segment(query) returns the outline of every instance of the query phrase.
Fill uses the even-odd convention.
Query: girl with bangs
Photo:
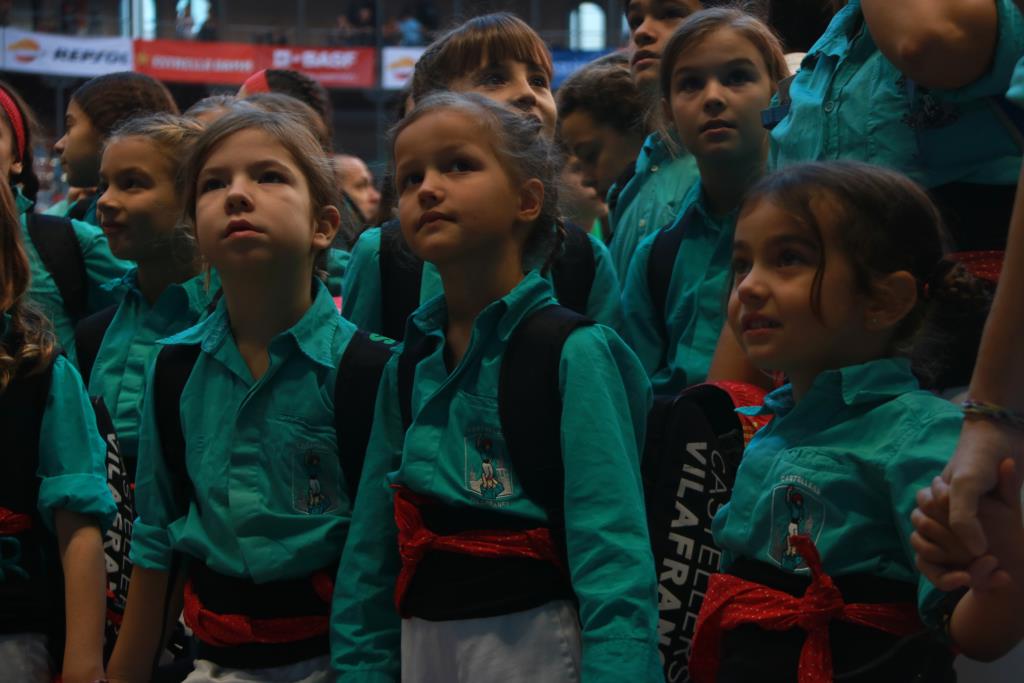
[[[550,53],[540,36],[522,20],[509,13],[494,13],[471,19],[436,40],[418,61],[412,81],[412,97],[415,102],[435,91],[474,92],[538,120],[543,137],[554,139],[557,113],[550,85],[553,71]],[[442,293],[441,279],[435,267],[412,256],[402,240],[396,219],[362,233],[354,247],[343,285],[343,314],[359,327],[397,339],[404,338],[406,319],[418,305]],[[557,296],[564,305],[601,323],[617,328],[621,322],[620,285],[607,249],[599,240],[572,226],[566,234],[566,253],[556,258],[551,275]],[[588,267],[573,267],[582,260]]]

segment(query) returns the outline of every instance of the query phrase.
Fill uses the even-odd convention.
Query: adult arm
[[[999,35],[997,0],[862,0],[861,7],[871,35],[879,49],[901,72],[925,87],[943,89],[953,89],[965,86],[980,78],[990,67]]]
[[[1010,226],[1004,264],[991,311],[986,324],[969,392],[973,399],[1003,406],[1024,415],[1024,357],[1020,352],[1024,339],[1024,307],[1019,296],[1024,289],[1024,169],[1022,169]],[[1013,458],[1019,472],[1024,470],[1024,432],[984,418],[968,417],[964,422],[964,426],[954,454],[943,475],[950,484],[950,525],[974,555],[981,555],[986,549],[986,537],[977,518],[978,499],[996,486],[998,462],[1007,457]]]

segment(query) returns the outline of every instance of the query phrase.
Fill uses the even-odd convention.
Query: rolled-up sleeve
[[[37,504],[41,517],[49,529],[54,530],[54,510],[63,509],[95,518],[103,531],[109,528],[116,514],[116,507],[106,479],[106,446],[98,431],[95,416],[79,373],[65,357],[59,356],[54,361],[51,383],[42,420],[39,444],[39,465],[37,473],[41,480]]]

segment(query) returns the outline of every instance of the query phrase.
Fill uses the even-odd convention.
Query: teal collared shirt
[[[41,479],[38,493],[37,508],[48,529],[54,533],[54,511],[62,509],[93,517],[104,531],[109,528],[116,514],[116,507],[106,479],[106,446],[99,434],[93,410],[78,372],[66,358],[59,355],[53,361],[52,376],[46,405],[42,418],[38,450],[37,476]],[[0,315],[0,340],[6,335],[9,328],[10,316],[5,312]]]
[[[122,456],[135,458],[138,448],[138,435],[146,384],[147,371],[160,348],[156,342],[192,326],[199,320],[210,300],[203,282],[205,276],[197,276],[183,283],[169,285],[151,306],[137,287],[137,269],[133,268],[123,277],[108,284],[106,289],[123,291],[123,298],[101,342],[88,383],[90,395],[102,397],[111,416],[118,438]]]
[[[700,177],[695,158],[676,141],[678,152],[673,153],[660,134],[656,132],[647,137],[637,159],[634,174],[622,187],[613,186],[609,192],[609,197],[615,196],[614,207],[609,217],[612,234],[609,249],[616,272],[621,280],[625,278],[638,244],[648,235],[668,225],[678,216],[684,199]]]
[[[859,0],[851,0],[833,19],[827,30],[804,58],[790,88],[791,104],[789,113],[771,132],[770,168],[777,168],[800,161],[850,159],[886,166],[902,172],[928,188],[955,181],[989,184],[1016,184],[1021,162],[1021,150],[994,110],[990,97],[1005,94],[1015,65],[1024,49],[1024,21],[1012,0],[996,0],[998,12],[998,38],[990,69],[973,83],[959,89],[944,91],[918,88],[912,98],[903,75],[877,48],[864,20]]]
[[[703,381],[706,377],[724,322],[736,211],[720,218],[712,217],[706,206],[699,180],[687,194],[680,209],[680,215],[689,217],[685,226],[679,221],[664,230],[684,230],[684,237],[676,256],[665,300],[665,311],[655,310],[648,282],[648,264],[657,233],[650,235],[641,242],[633,259],[623,292],[624,338],[637,354],[649,375],[655,394],[675,394],[687,386]]]
[[[342,295],[343,284],[345,276],[351,256],[350,252],[332,247],[328,249],[326,253],[327,277],[327,286],[329,291],[334,298]]]
[[[112,280],[123,277],[133,265],[129,262],[115,258],[111,253],[105,236],[99,228],[89,223],[73,220],[72,224],[82,255],[88,286],[86,298],[87,313],[93,313],[118,303],[122,292],[104,287]],[[33,203],[18,192],[16,199],[22,230],[22,235],[30,266],[31,281],[29,291],[30,297],[53,323],[59,342],[69,358],[74,359],[74,322],[66,312],[63,300],[52,276],[43,264],[27,228],[27,215],[32,209]]]
[[[168,571],[173,550],[198,558],[215,572],[262,582],[303,577],[338,561],[345,539],[351,508],[339,463],[334,421],[334,393],[338,363],[356,328],[340,317],[324,285],[318,285],[312,305],[294,326],[276,336],[268,346],[270,365],[261,378],[255,381],[236,346],[224,300],[208,318],[161,343],[197,345],[202,349],[180,398],[181,422],[186,448],[186,467],[195,491],[186,508],[176,506],[172,483],[157,434],[153,382],[148,380],[138,455],[136,502],[138,513],[131,552],[133,562],[147,569]]]
[[[77,204],[77,202],[70,203],[65,199],[48,207],[43,213],[56,216],[66,217]],[[98,202],[99,194],[97,193],[90,201],[84,214],[81,220],[96,227],[99,223],[97,214],[98,212]]]
[[[400,625],[392,600],[399,564],[390,484],[399,484],[472,515],[475,510],[497,511],[547,525],[546,512],[520,490],[518,475],[508,453],[498,414],[498,385],[501,362],[510,336],[528,314],[554,301],[551,286],[534,271],[505,297],[491,304],[477,316],[468,349],[459,365],[449,373],[444,360],[445,299],[439,296],[420,307],[408,323],[406,338],[409,345],[431,336],[439,342],[436,350],[417,365],[411,398],[412,424],[404,438],[397,393],[397,357],[385,369],[350,535],[339,572],[332,618],[332,654],[341,682],[398,681]],[[565,473],[565,520],[569,568],[579,607],[583,638],[583,681],[647,681],[662,680],[657,650],[657,600],[656,577],[647,534],[639,465],[651,394],[646,376],[632,352],[608,326],[596,325],[575,330],[566,341],[558,371],[563,405],[561,439]]]
[[[962,424],[962,413],[955,405],[920,389],[906,359],[889,358],[821,373],[803,399],[795,405],[790,384],[767,395],[764,407],[741,410],[749,414],[774,414],[775,418],[754,436],[743,455],[730,502],[715,515],[712,526],[715,541],[723,551],[723,570],[737,557],[747,557],[793,573],[808,574],[805,562],[788,550],[787,539],[791,533],[809,534],[822,555],[825,572],[834,576],[863,573],[918,585],[918,607],[925,622],[934,623],[941,593],[917,571],[909,539],[913,530],[910,520],[916,493],[941,472],[955,449]]]
[[[1006,94],[1007,98],[1019,106],[1024,107],[1024,57],[1022,57],[1015,67],[1008,92]]]
[[[380,250],[381,228],[372,228],[363,232],[353,248],[348,264],[342,289],[342,307],[343,315],[361,329],[374,332],[383,332],[383,299],[380,270]],[[595,273],[587,303],[586,315],[596,321],[618,330],[621,325],[620,284],[607,247],[592,235],[587,235],[594,252]],[[443,294],[443,287],[439,273],[434,265],[426,261],[423,265],[420,293],[421,304]]]

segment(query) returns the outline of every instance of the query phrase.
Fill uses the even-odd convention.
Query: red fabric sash
[[[975,278],[983,279],[993,283],[997,283],[1001,272],[1004,256],[1004,251],[990,250],[992,251],[977,251],[952,253],[945,257],[953,262],[963,264]]]
[[[260,618],[237,614],[221,614],[210,611],[203,606],[193,589],[192,582],[187,581],[185,588],[184,620],[201,642],[216,647],[233,647],[255,643],[278,644],[305,640],[326,634],[329,627],[329,615],[310,615],[294,617]],[[333,582],[326,572],[318,572],[310,578],[316,593],[326,604],[330,604],[333,592]]]
[[[30,516],[22,513],[16,513],[6,508],[0,508],[0,535],[7,536],[11,536],[16,535],[28,530],[32,527],[32,521]]]
[[[394,498],[395,516],[402,567],[396,583],[395,598],[396,608],[403,617],[409,616],[402,609],[403,599],[419,563],[430,550],[438,550],[484,557],[520,557],[548,561],[564,570],[564,564],[548,528],[539,528],[520,531],[498,531],[472,530],[441,537],[425,527],[420,507],[431,503],[430,499],[396,485]]]
[[[823,571],[820,556],[813,542],[807,535],[791,536],[792,543],[811,569],[812,581],[801,598],[723,573],[711,576],[693,638],[689,672],[694,683],[713,683],[717,677],[722,633],[744,624],[756,624],[765,630],[784,631],[799,627],[808,633],[800,654],[798,673],[798,683],[829,683],[834,679],[828,625],[834,619],[859,624],[897,636],[906,636],[924,629],[913,603],[870,604],[866,603],[846,604],[831,578]]]

